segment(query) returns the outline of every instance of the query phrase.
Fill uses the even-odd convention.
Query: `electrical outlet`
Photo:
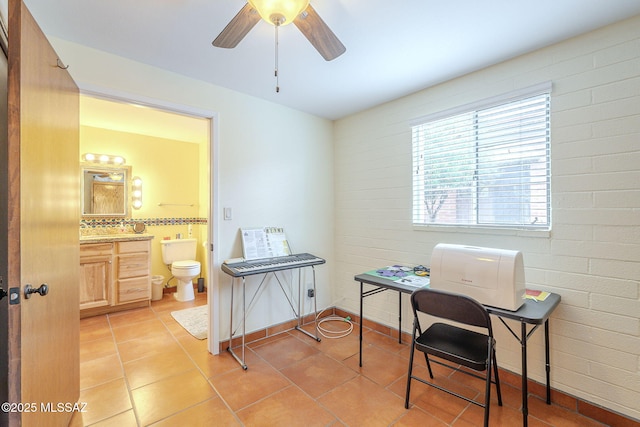
[[[315,293],[314,289],[308,289],[307,291],[307,295],[309,298],[313,298],[315,297]]]

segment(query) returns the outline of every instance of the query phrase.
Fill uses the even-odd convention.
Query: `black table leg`
[[[359,333],[359,366],[362,367],[362,350],[363,330],[363,301],[364,297],[363,292],[363,282],[360,282],[360,306]]]
[[[550,362],[549,339],[549,323],[548,325],[549,320],[547,319],[544,325],[545,333],[544,331],[545,339],[545,357],[546,379],[546,398],[547,396],[546,403],[551,405],[550,375]]]
[[[527,338],[526,323],[521,321],[521,335],[522,357],[522,403],[523,425],[525,427],[527,427],[528,423],[528,387],[527,364]]]
[[[398,332],[399,336],[398,341],[400,343],[402,343],[401,334],[402,311],[402,292],[398,291],[399,301],[399,315],[398,322],[399,320]]]

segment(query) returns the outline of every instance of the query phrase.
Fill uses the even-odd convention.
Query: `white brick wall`
[[[559,293],[563,300],[551,319],[552,387],[640,420],[640,16],[623,22],[467,75],[341,120],[335,123],[335,280],[334,295],[344,297],[338,305],[358,313],[358,286],[352,276],[374,268],[395,263],[428,265],[432,249],[438,241],[523,250],[528,286]],[[546,81],[552,80],[552,231],[547,233],[523,232],[493,232],[439,228],[416,230],[411,225],[411,138],[409,121],[414,118]],[[365,300],[365,316],[393,327],[397,320],[397,295],[383,292]],[[499,364],[513,371],[520,372],[519,345],[498,322]],[[542,333],[536,332],[530,340],[529,369],[531,378],[544,382]],[[410,331],[410,311],[405,297],[403,329]]]

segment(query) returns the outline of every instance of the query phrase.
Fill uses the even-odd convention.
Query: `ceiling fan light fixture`
[[[289,24],[301,13],[306,9],[309,3],[309,0],[248,0],[249,3],[253,8],[257,10],[262,19],[271,24],[280,26]]]

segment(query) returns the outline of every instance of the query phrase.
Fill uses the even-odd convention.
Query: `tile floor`
[[[323,340],[319,343],[296,330],[250,344],[245,352],[249,369],[245,372],[227,352],[214,356],[207,352],[206,341],[193,338],[170,315],[171,311],[206,303],[206,294],[197,294],[196,302],[178,303],[169,295],[145,308],[81,320],[80,402],[87,402],[86,412],[73,419],[72,426],[288,426],[477,426],[482,424],[482,409],[422,384],[413,381],[410,410],[404,408],[408,346],[376,332],[365,331],[364,368],[358,368],[358,329],[345,338]],[[592,420],[556,405],[548,406],[537,397],[530,397],[529,426],[603,426]],[[520,390],[503,383],[503,406],[492,405],[491,426],[522,426]],[[436,368],[435,375],[450,376],[442,380],[466,395],[479,395],[483,385],[482,381]]]

